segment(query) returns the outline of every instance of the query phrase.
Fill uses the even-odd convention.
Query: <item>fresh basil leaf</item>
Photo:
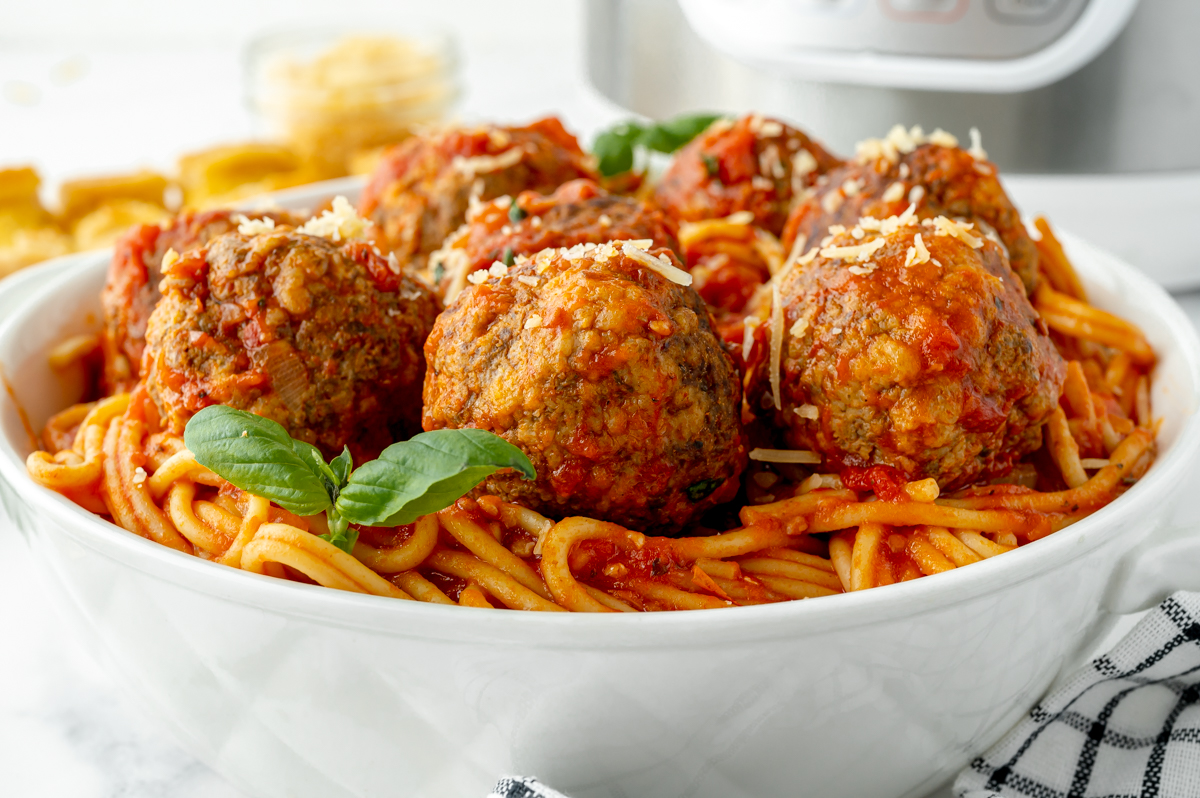
[[[375,460],[364,464],[354,471],[337,500],[336,510],[352,523],[376,526],[397,526],[410,523],[419,517],[448,507],[491,474],[502,468],[513,468],[529,480],[536,476],[532,464],[521,450],[492,433],[474,429],[444,429],[420,434],[407,441],[391,445]]]
[[[353,459],[348,447],[344,447],[343,451],[328,464],[334,477],[336,485],[339,490],[344,487],[353,469]]]
[[[316,449],[306,444],[297,445],[281,425],[268,419],[221,405],[214,405],[199,411],[185,426],[184,443],[199,462],[242,490],[265,498],[298,515],[313,515],[328,508],[334,500],[325,485],[327,477],[321,469],[328,470]],[[304,446],[317,453],[318,466]]]
[[[634,160],[634,146],[646,130],[640,125],[632,122],[626,122],[615,126],[599,134],[593,143],[592,151],[598,160],[598,168],[602,176],[611,176],[632,170]]]
[[[327,517],[330,532],[318,536],[349,554],[353,554],[353,549],[359,535],[358,531],[349,528],[347,520],[336,509],[331,507],[328,512]]]
[[[681,115],[654,125],[640,141],[643,146],[656,151],[671,154],[691,141],[715,122],[722,115],[707,113]]]
[[[647,126],[632,122],[618,124],[598,135],[593,144],[592,151],[597,158],[600,174],[610,176],[633,169],[635,152],[638,147],[666,154],[673,153],[699,135],[722,115],[701,113],[682,115]]]

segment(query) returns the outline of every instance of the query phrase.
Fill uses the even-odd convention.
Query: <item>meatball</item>
[[[679,254],[679,246],[671,227],[662,213],[633,198],[611,195],[591,180],[580,179],[565,183],[549,196],[528,190],[516,198],[502,197],[483,207],[431,257],[429,269],[423,275],[446,299],[452,299],[466,284],[467,275],[500,260],[510,260],[517,255],[532,255],[544,249],[569,247],[585,243],[603,243],[615,240],[650,240]]]
[[[499,265],[473,275],[472,283],[439,318],[426,344],[427,371],[424,393],[423,428],[478,428],[492,431],[525,451],[537,470],[537,480],[527,482],[515,474],[493,474],[478,489],[557,517],[582,513],[644,531],[675,531],[736,494],[748,456],[740,420],[741,392],[738,372],[713,331],[712,319],[697,293],[663,276],[687,277],[668,248],[644,250],[645,242],[619,242],[543,251],[509,269]]]
[[[1003,247],[971,226],[941,216],[918,223],[912,212],[882,222],[866,217],[851,231],[835,225],[829,245],[804,257],[778,281],[783,331],[778,409],[772,395],[769,357],[757,357],[759,373],[752,390],[758,406],[768,410],[789,447],[816,450],[834,467],[892,466],[911,479],[933,477],[946,489],[1007,471],[1017,459],[1041,446],[1041,426],[1057,404],[1066,367],[1007,261]],[[765,348],[773,323],[766,324],[759,338]]]
[[[390,429],[403,434],[419,431],[419,396],[425,368],[422,346],[437,314],[437,300],[418,280],[402,275],[395,260],[383,258],[363,239],[337,243],[285,227],[256,234],[228,233],[164,266],[163,295],[149,320],[142,369],[147,390],[160,411],[164,427],[179,433],[193,413],[218,402],[280,422],[292,436],[313,444],[330,456],[349,444],[356,458],[375,453],[391,442]]]
[[[726,119],[717,120],[703,133],[679,151],[657,185],[654,195],[655,202],[670,216],[679,221],[692,222],[728,216],[739,211],[750,211],[757,225],[778,236],[783,229],[794,197],[802,193],[820,175],[839,165],[840,161],[802,132],[783,123],[754,114],[732,122]]]
[[[546,193],[576,178],[597,178],[592,159],[583,153],[574,137],[554,118],[545,118],[525,127],[484,126],[446,129],[429,135],[414,136],[389,150],[364,189],[360,202],[360,213],[376,224],[379,244],[396,255],[404,265],[423,270],[427,256],[463,223],[472,200],[488,201],[504,195],[515,196],[526,189]]]
[[[269,218],[276,223],[295,225],[301,221],[286,211],[248,212],[244,216],[228,209],[202,212],[185,212],[164,225],[136,225],[116,241],[105,285],[101,295],[105,324],[102,341],[104,359],[103,386],[107,394],[129,390],[137,382],[145,341],[146,323],[160,296],[161,262],[168,249],[184,253],[236,228],[241,218],[260,220]]]
[[[918,128],[910,132],[898,126],[886,139],[860,143],[859,158],[821,177],[812,193],[802,198],[793,209],[783,234],[783,245],[790,251],[800,235],[806,238],[799,249],[818,243],[833,225],[853,226],[862,215],[883,219],[901,213],[915,202],[919,218],[932,218],[941,215],[963,219],[984,230],[993,229],[1005,247],[1011,265],[1030,295],[1036,286],[1039,254],[1018,213],[998,180],[996,167],[974,148],[975,155],[958,147],[954,137],[939,131],[926,140]]]

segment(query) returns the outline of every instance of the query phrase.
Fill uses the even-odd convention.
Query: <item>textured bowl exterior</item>
[[[1120,567],[1163,523],[1200,442],[1196,413],[1200,349],[1188,321],[1168,297],[1133,270],[1072,238],[1067,241],[1096,301],[1141,323],[1162,357],[1155,383],[1155,411],[1164,416],[1158,463],[1122,500],[1074,526],[1014,552],[948,574],[859,593],[765,607],[611,617],[506,612],[419,604],[284,583],[190,558],[111,526],[29,481],[22,464],[29,445],[10,399],[0,396],[0,499],[63,598],[78,628],[134,699],[170,725],[186,748],[253,796],[483,796],[501,773],[533,774],[576,797],[671,796],[762,798],[797,795],[920,796],[937,787],[1007,730],[1106,627],[1104,600]],[[93,306],[103,261],[82,256],[45,267],[26,289],[31,298],[0,327],[0,359],[20,401],[30,410],[69,402],[73,383],[47,375],[43,353]]]

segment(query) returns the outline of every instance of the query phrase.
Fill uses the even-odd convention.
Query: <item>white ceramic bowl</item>
[[[11,398],[0,396],[0,494],[3,504],[111,672],[146,709],[169,722],[183,746],[252,795],[266,796],[401,795],[480,798],[502,772],[533,774],[579,798],[680,795],[761,798],[787,795],[918,796],[938,786],[1009,728],[1105,628],[1112,609],[1128,610],[1180,587],[1200,587],[1200,568],[1187,585],[1139,564],[1197,554],[1196,537],[1162,538],[1165,519],[1199,446],[1200,346],[1189,322],[1172,300],[1135,270],[1070,237],[1065,238],[1094,301],[1141,324],[1161,357],[1154,379],[1154,411],[1163,417],[1159,458],[1146,477],[1115,503],[1072,527],[1006,555],[942,575],[860,593],[768,606],[703,612],[597,616],[520,613],[409,603],[272,580],[191,558],[118,529],[29,481],[22,463],[31,446]],[[79,378],[54,376],[45,365],[45,352],[65,335],[96,328],[106,255],[63,258],[0,283],[0,362],[36,426],[75,398]]]

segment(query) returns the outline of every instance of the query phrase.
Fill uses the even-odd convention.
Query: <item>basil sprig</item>
[[[693,114],[678,116],[662,122],[645,125],[631,121],[618,124],[600,133],[593,143],[593,154],[597,157],[600,174],[610,176],[633,169],[635,149],[639,148],[669,154],[681,148],[706,129],[722,115],[714,114]]]
[[[378,458],[355,469],[348,448],[327,463],[316,446],[293,439],[280,424],[256,415],[217,404],[199,411],[185,426],[184,441],[196,460],[240,489],[269,500],[297,515],[308,516],[326,512],[330,533],[320,536],[350,553],[359,534],[347,525],[400,526],[449,506],[497,470],[511,467],[528,480],[536,477],[533,466],[521,450],[490,432],[472,429],[441,430],[418,434],[408,441],[392,444]]]

